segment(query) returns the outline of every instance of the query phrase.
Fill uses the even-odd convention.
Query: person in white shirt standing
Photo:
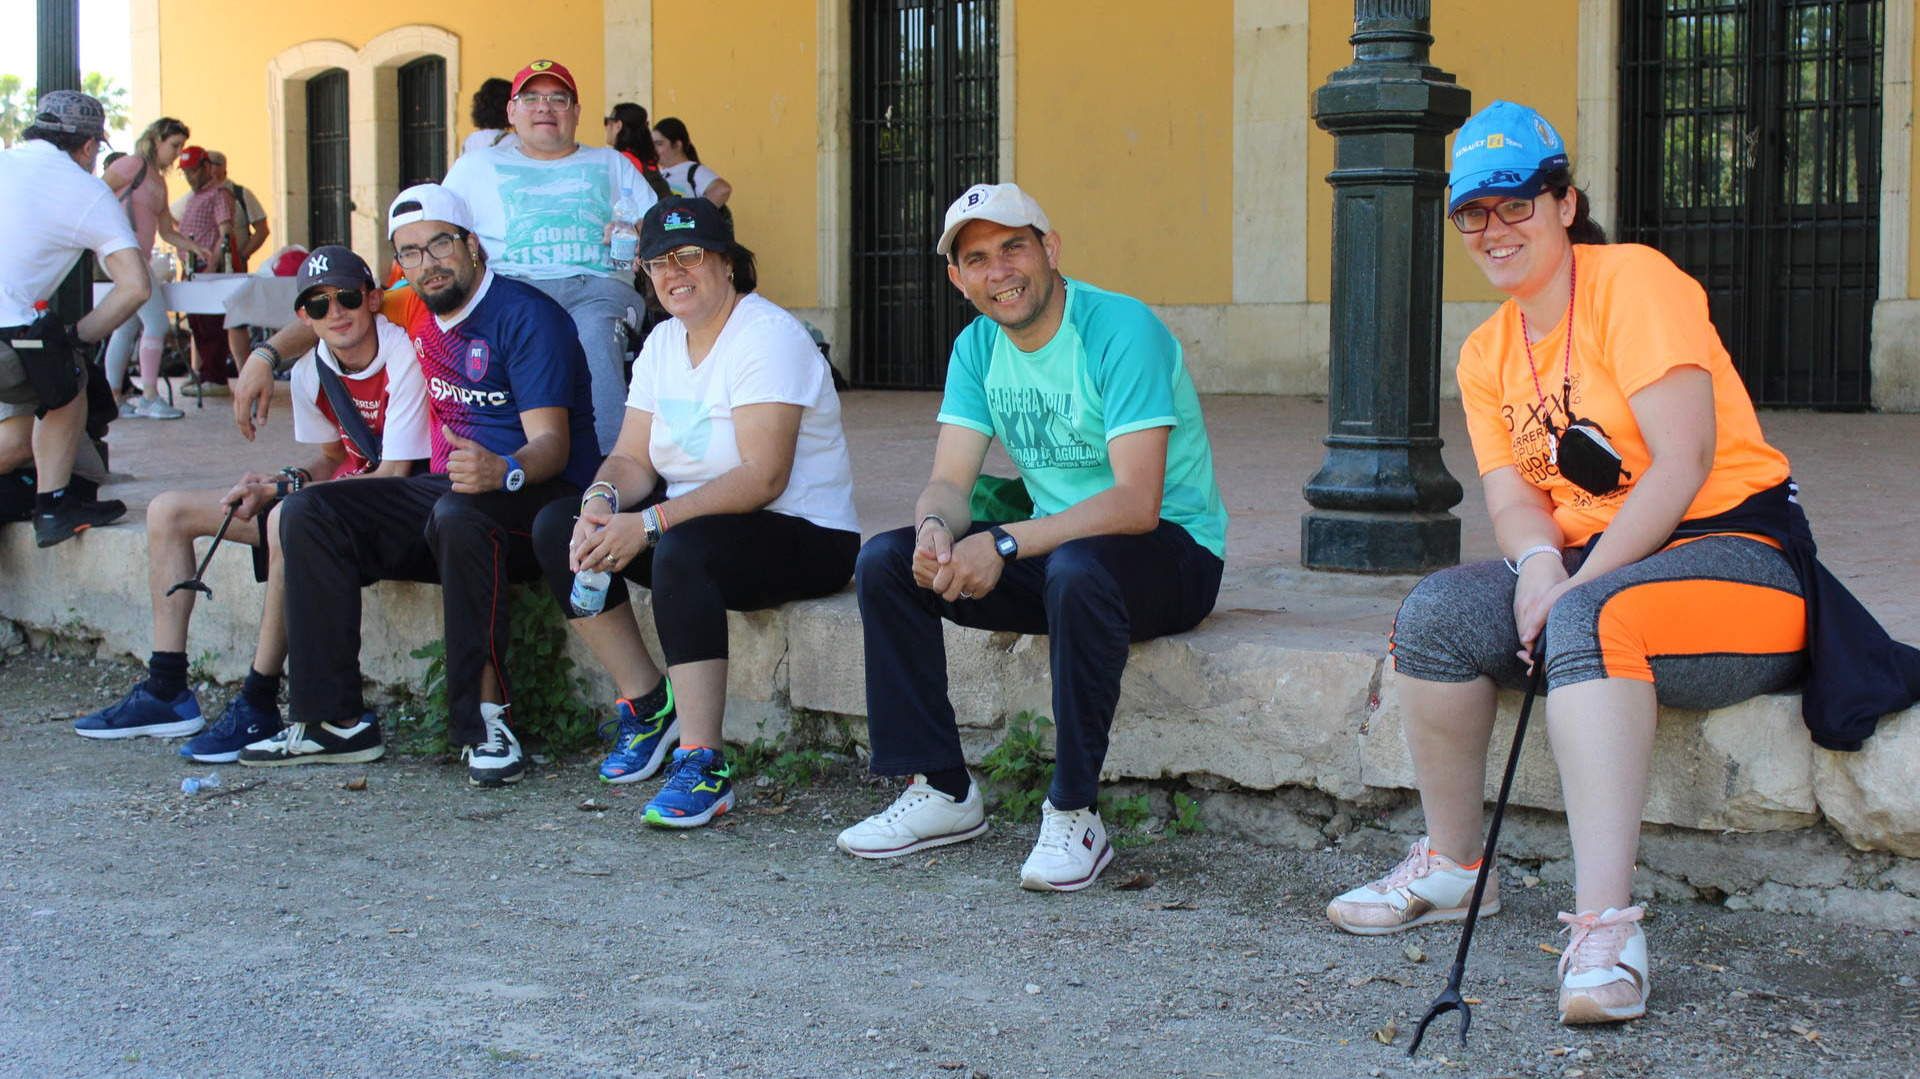
[[[105,339],[149,298],[151,278],[131,226],[109,187],[91,173],[105,139],[104,109],[94,97],[64,89],[43,96],[21,144],[0,154],[0,489],[0,520],[20,518],[13,504],[25,500],[28,464],[36,468],[31,510],[38,546],[49,547],[93,526],[111,523],[125,514],[123,502],[90,500],[67,490],[87,419],[86,364],[81,348]],[[74,325],[63,324],[46,305],[84,251],[89,249],[102,260],[114,285],[103,301]]]
[[[652,140],[659,158],[662,174],[675,194],[691,197],[696,196],[706,198],[717,206],[725,207],[733,190],[731,184],[708,165],[702,162],[685,123],[677,117],[663,117],[654,128]]]
[[[616,204],[626,198],[642,214],[656,202],[656,195],[625,157],[610,148],[582,146],[575,139],[582,108],[575,79],[562,64],[545,59],[532,62],[514,76],[507,111],[518,141],[469,151],[456,161],[443,182],[469,205],[492,271],[533,285],[564,307],[574,321],[590,369],[599,451],[610,451],[619,433],[625,389],[626,338],[621,322],[637,321],[644,305],[627,271],[614,268],[608,243]]]
[[[758,610],[839,591],[852,575],[861,535],[852,497],[851,465],[830,370],[798,319],[757,294],[753,254],[737,242],[717,207],[701,198],[673,198],[655,205],[642,222],[639,252],[652,285],[673,318],[655,328],[636,361],[618,443],[580,499],[555,500],[534,522],[534,546],[549,587],[573,616],[571,624],[612,676],[622,696],[615,704],[616,742],[599,771],[604,782],[627,783],[652,776],[678,739],[667,780],[643,810],[647,824],[681,829],[704,824],[732,807],[731,769],[721,743],[728,668],[727,610]],[[627,603],[626,579],[648,586],[668,676],[651,660]],[[572,605],[575,573],[609,572],[603,604]]]

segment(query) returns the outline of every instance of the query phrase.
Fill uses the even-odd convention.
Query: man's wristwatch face
[[[994,540],[996,550],[1003,560],[1010,561],[1014,560],[1018,554],[1018,544],[1014,537],[1001,528],[995,527],[989,531]]]
[[[504,480],[504,489],[510,492],[519,491],[524,485],[526,478],[524,471],[512,457],[506,459],[508,468]]]

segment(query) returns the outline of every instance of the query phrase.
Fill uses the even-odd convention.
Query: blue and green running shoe
[[[608,726],[616,727],[613,747],[600,766],[599,775],[603,782],[621,784],[647,779],[658,771],[668,752],[678,741],[677,715],[671,681],[663,678],[662,685],[665,692],[665,702],[659,710],[644,718],[636,713],[632,700],[622,698],[616,702],[616,719],[600,728],[604,737]]]
[[[701,826],[734,807],[734,797],[731,781],[733,769],[718,749],[702,748],[675,750],[668,778],[659,792],[645,807],[644,819],[648,825],[672,828],[689,828]]]

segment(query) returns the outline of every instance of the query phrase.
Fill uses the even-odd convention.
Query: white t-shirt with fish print
[[[478,148],[458,158],[443,182],[468,203],[493,271],[512,278],[546,280],[586,275],[610,277],[618,273],[612,266],[606,231],[617,199],[630,196],[642,213],[657,200],[653,191],[625,156],[609,148],[580,146],[568,157],[547,161],[527,156],[517,143]]]

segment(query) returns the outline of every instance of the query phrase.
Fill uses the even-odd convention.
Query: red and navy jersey
[[[297,363],[291,375],[295,441],[313,444],[338,444],[346,453],[333,478],[357,475],[371,470],[368,462],[347,437],[320,382],[319,365],[324,364],[338,375],[366,425],[382,442],[382,458],[389,460],[424,460],[429,456],[428,425],[425,389],[408,333],[385,317],[375,317],[376,355],[361,371],[344,374],[324,341]]]
[[[583,488],[590,483],[600,461],[593,425],[590,375],[574,323],[564,308],[533,286],[488,272],[459,322],[445,327],[409,289],[407,324],[426,384],[431,414],[432,472],[445,473],[451,450],[441,431],[442,425],[500,455],[511,455],[527,442],[519,413],[536,408],[563,407],[569,411],[570,453],[560,478]]]

